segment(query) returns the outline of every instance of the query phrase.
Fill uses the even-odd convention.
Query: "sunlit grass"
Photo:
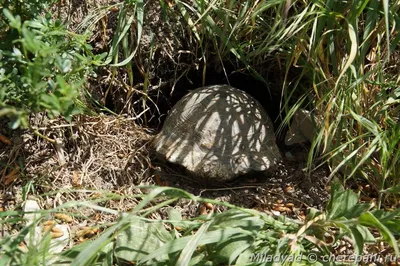
[[[399,254],[396,240],[394,236],[398,230],[399,209],[391,212],[373,210],[373,203],[358,203],[359,196],[351,190],[344,190],[339,184],[332,184],[331,199],[328,203],[325,212],[311,209],[305,220],[294,220],[283,216],[275,217],[259,211],[242,208],[229,203],[195,196],[177,188],[159,187],[147,187],[150,192],[146,195],[122,195],[104,192],[103,196],[92,201],[75,201],[67,202],[55,208],[36,212],[36,218],[29,226],[23,221],[23,211],[1,212],[0,218],[8,218],[0,221],[0,226],[9,220],[15,220],[20,230],[1,239],[0,262],[4,265],[39,265],[50,263],[54,265],[111,265],[129,262],[139,265],[183,265],[211,263],[217,263],[241,265],[254,265],[257,254],[284,256],[297,256],[301,262],[307,264],[307,255],[311,253],[317,258],[330,255],[343,236],[350,238],[354,241],[354,254],[361,255],[363,244],[375,244],[377,235],[372,235],[369,229],[374,229],[393,249],[394,254]],[[100,213],[112,215],[117,218],[115,222],[98,224],[102,232],[92,239],[86,239],[82,242],[78,242],[61,252],[55,253],[49,250],[50,243],[54,237],[44,234],[42,240],[32,244],[25,236],[37,237],[33,232],[37,226],[42,226],[48,219],[52,219],[56,213],[66,212],[77,222],[82,216],[83,208],[92,209]],[[188,199],[194,202],[206,202],[214,206],[223,206],[230,209],[220,213],[211,211],[189,219],[183,219],[179,211],[169,206],[182,199]],[[122,197],[137,199],[137,204],[129,213],[121,213],[102,206],[102,202],[117,200]],[[162,219],[151,219],[147,217],[160,212],[167,212],[167,217]],[[64,190],[57,193],[75,194],[80,191]],[[328,235],[334,242],[329,244],[323,243]],[[71,233],[71,241],[78,237],[77,232]],[[286,261],[288,266],[295,262]],[[60,221],[55,222],[59,224],[66,224]]]
[[[289,109],[303,106],[315,112],[321,122],[319,126],[320,134],[316,135],[312,159],[322,152],[333,167],[333,174],[338,173],[339,168],[346,168],[345,180],[352,177],[364,177],[378,192],[398,184],[399,110],[399,77],[387,71],[396,64],[389,60],[392,51],[399,49],[399,12],[400,3],[385,1],[360,1],[356,3],[343,1],[290,1],[195,1],[190,4],[184,1],[174,1],[185,18],[196,39],[205,59],[213,52],[224,62],[233,55],[258,78],[267,82],[262,75],[262,63],[271,57],[276,58],[275,67],[285,73],[285,80],[282,87],[282,105]],[[289,71],[294,68],[301,69],[301,76],[292,78]],[[305,96],[295,100],[295,90],[305,91]],[[293,107],[292,102],[299,103]]]
[[[113,249],[118,234],[128,229],[132,224],[158,231],[166,245],[161,247],[151,247],[146,255],[137,255],[141,262],[152,263],[158,255],[163,266],[166,256],[185,266],[195,257],[202,262],[214,261],[219,242],[227,243],[235,236],[245,254],[230,252],[236,256],[219,258],[224,263],[235,261],[245,262],[251,252],[268,252],[276,254],[297,254],[315,249],[321,254],[330,254],[332,245],[325,245],[325,236],[338,232],[337,242],[343,236],[350,237],[354,243],[354,252],[361,254],[364,243],[377,241],[366,226],[380,232],[379,238],[387,243],[398,256],[399,252],[396,237],[399,233],[399,209],[387,213],[380,209],[396,206],[400,189],[400,79],[399,75],[400,7],[399,1],[296,1],[219,1],[199,1],[160,0],[162,16],[167,22],[173,15],[184,19],[180,30],[189,32],[190,52],[198,59],[203,83],[207,80],[207,72],[218,63],[226,76],[225,65],[230,62],[268,85],[268,72],[282,77],[281,90],[281,105],[288,115],[282,119],[288,124],[296,108],[305,108],[315,113],[317,130],[309,157],[309,168],[313,167],[315,162],[328,162],[331,168],[331,177],[342,174],[344,184],[350,179],[366,181],[378,194],[378,203],[358,203],[359,197],[350,190],[344,191],[337,187],[325,211],[310,210],[306,221],[295,221],[281,216],[277,218],[252,210],[240,208],[227,203],[204,199],[177,189],[156,187],[149,195],[131,195],[138,198],[138,206],[128,215],[121,215],[119,221],[105,225],[106,230],[96,239],[73,247],[56,258],[72,265],[92,265],[95,260],[110,264],[118,262]],[[151,86],[150,69],[141,58],[136,61],[145,25],[146,1],[127,1],[93,10],[76,30],[80,33],[90,34],[101,20],[115,11],[118,17],[114,34],[107,45],[108,56],[95,55],[88,61],[97,66],[109,67],[111,75],[105,97],[112,91],[112,81],[119,78],[119,73],[126,73],[127,78],[122,81],[127,101],[138,92],[143,110],[152,102],[147,93]],[[1,239],[0,264],[39,264],[53,256],[47,250],[49,239],[44,239],[37,247],[31,246],[26,250],[21,250],[20,244],[32,228],[24,226],[23,212],[0,212],[0,225],[13,223],[18,231]],[[181,198],[221,205],[236,211],[203,216],[182,221],[177,213],[172,213],[168,220],[153,221],[147,217]],[[44,211],[47,216],[62,209],[83,206],[116,215],[116,211],[95,205],[99,202],[70,202],[53,210]],[[151,60],[159,47],[163,45],[153,38],[146,59]],[[150,224],[172,224],[169,232],[163,227],[151,228]],[[35,27],[36,23],[28,29],[38,35],[37,41],[43,37]],[[240,218],[249,221],[248,227],[239,224]],[[140,77],[135,77],[134,67],[140,70]],[[5,99],[5,93],[0,89],[0,99]],[[250,228],[251,223],[263,226]],[[141,83],[139,91],[136,86],[139,79]],[[180,232],[174,225],[185,229]],[[232,220],[234,225],[225,224]],[[144,112],[144,125],[147,120]],[[29,190],[27,194],[36,194]],[[40,77],[38,84],[43,84]]]
[[[345,178],[365,178],[378,192],[398,184],[398,163],[399,79],[392,71],[399,59],[390,60],[392,52],[399,49],[400,2],[378,1],[359,1],[355,3],[344,1],[218,1],[186,1],[160,1],[164,20],[174,16],[181,16],[187,24],[181,27],[191,32],[192,50],[202,62],[203,84],[206,79],[207,68],[213,68],[209,63],[219,62],[226,76],[225,64],[230,61],[234,65],[240,62],[242,69],[251,73],[257,78],[268,84],[268,71],[265,66],[282,76],[281,105],[289,115],[284,120],[288,122],[295,109],[301,107],[313,111],[320,121],[310,157],[309,166],[320,155],[331,163],[333,174],[345,173]],[[113,65],[114,78],[118,66],[125,67],[129,77],[128,87],[132,89],[133,81],[131,59],[135,56],[142,31],[146,6],[141,2],[132,3],[128,1],[119,5],[119,21],[106,63]],[[147,68],[143,67],[143,110],[148,102],[147,91],[149,84]],[[98,13],[98,18],[105,15],[103,7]],[[293,68],[300,74],[296,76],[291,75]],[[136,45],[129,42],[134,37]],[[117,56],[121,50],[124,57]],[[160,44],[152,43],[155,48]],[[134,21],[137,27],[131,27]],[[128,90],[128,99],[132,92]]]

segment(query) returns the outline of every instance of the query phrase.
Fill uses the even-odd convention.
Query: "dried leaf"
[[[285,187],[284,191],[287,193],[289,193],[294,192],[294,188],[291,186],[289,185]]]
[[[200,211],[200,215],[206,215],[207,213],[207,208],[203,205],[202,207],[201,205]]]
[[[80,179],[78,171],[74,170],[73,172],[73,176],[72,183],[73,187],[81,187],[82,185],[82,180]]]
[[[51,230],[53,233],[61,233],[64,232],[60,229],[56,227],[52,227]]]
[[[174,226],[175,230],[180,231],[184,230],[183,229],[183,227],[178,226]]]
[[[12,144],[11,140],[3,135],[0,134],[0,141],[7,145],[11,145]]]
[[[49,220],[44,222],[43,221],[43,226],[51,226],[55,225],[56,222],[53,220]]]
[[[51,234],[51,238],[54,239],[55,238],[59,238],[63,236],[65,234],[61,231],[59,232],[55,232],[57,233],[52,232]]]
[[[161,180],[160,176],[158,175],[155,176],[155,181],[156,185],[163,186],[163,182]]]
[[[67,223],[69,223],[73,221],[73,218],[70,216],[66,214],[62,213],[56,213],[54,216],[55,218]]]
[[[207,202],[205,202],[204,205],[207,209],[212,210],[214,208],[212,204]]]
[[[18,174],[20,169],[19,169],[18,165],[17,167],[13,169],[10,173],[5,176],[4,177],[4,184],[7,185],[8,185],[14,182],[19,176]]]
[[[51,225],[49,226],[44,226],[42,230],[43,235],[44,234],[48,232],[52,229],[53,226]]]
[[[82,227],[82,230],[78,230],[76,233],[76,235],[80,241],[80,239],[85,239],[85,240],[94,236],[99,232],[99,228]]]

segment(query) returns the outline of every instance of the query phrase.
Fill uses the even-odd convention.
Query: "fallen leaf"
[[[155,176],[155,181],[156,185],[163,186],[163,182],[161,180],[160,176],[158,175]]]
[[[155,181],[156,185],[161,186],[168,186],[168,182],[167,181],[165,182],[162,181],[160,176],[158,175],[155,176]]]
[[[171,1],[172,0],[168,0],[166,1],[169,8],[171,8],[175,6],[175,2]]]
[[[211,203],[205,202],[204,205],[207,209],[212,210],[213,209],[213,205]]]
[[[62,213],[57,213],[53,215],[55,216],[54,217],[64,222],[65,222],[69,223],[73,221],[73,218],[70,216],[66,214]]]
[[[97,192],[91,195],[92,200],[93,199],[97,199],[102,197],[102,194],[98,192]]]
[[[51,230],[52,232],[57,233],[61,233],[62,231],[62,230],[56,227],[52,227]]]
[[[200,215],[206,215],[207,214],[207,210],[206,206],[202,205],[204,206],[201,206],[200,211]]]
[[[53,226],[51,225],[49,226],[44,226],[42,230],[42,233],[46,233],[50,231],[51,230]]]
[[[292,203],[288,203],[287,202],[286,207],[290,208],[294,207],[294,204]]]
[[[43,221],[43,226],[50,226],[55,225],[56,222],[53,220],[49,220],[44,222]]]
[[[63,236],[64,234],[62,231],[60,232],[53,232],[51,233],[51,237],[52,239],[57,238],[59,238]]]
[[[11,145],[12,144],[11,140],[3,135],[0,134],[0,141],[7,145]]]
[[[94,236],[99,232],[99,228],[82,227],[80,231],[79,229],[76,233],[76,237],[77,236],[79,241],[84,241]]]
[[[82,182],[80,178],[79,179],[79,175],[78,171],[74,170],[73,173],[72,183],[73,187],[80,187],[82,186]]]
[[[292,186],[288,185],[289,186],[286,186],[284,191],[287,193],[294,192],[294,188]]]
[[[18,174],[20,169],[19,169],[18,165],[17,167],[13,169],[10,173],[5,176],[4,177],[4,184],[7,185],[8,185],[14,182],[19,176]]]

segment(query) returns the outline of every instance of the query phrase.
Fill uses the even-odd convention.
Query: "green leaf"
[[[214,221],[210,229],[225,228],[231,227],[234,228],[242,228],[250,231],[253,230],[260,230],[265,224],[264,220],[259,217],[242,211],[236,210],[231,209],[218,215],[218,216],[214,217]]]
[[[315,208],[310,208],[308,211],[307,217],[306,220],[311,220],[320,215],[321,215],[321,211]]]
[[[235,266],[236,265],[244,265],[249,262],[249,260],[254,253],[258,244],[262,243],[264,242],[258,241],[253,241],[253,244],[247,248],[241,251],[241,255],[240,253],[237,258]]]
[[[181,221],[182,219],[181,213],[179,211],[172,207],[169,207],[167,210],[168,215],[168,219],[171,220]]]
[[[20,119],[14,119],[16,120],[12,121],[11,125],[11,129],[13,129],[13,130],[18,128],[21,124],[21,123]]]
[[[363,213],[371,209],[372,205],[369,203],[362,203],[354,206],[350,211],[349,215],[346,216],[346,218],[353,218],[358,217]]]
[[[360,224],[365,226],[378,228],[380,232],[383,237],[388,243],[391,247],[392,246],[395,252],[396,256],[400,256],[399,248],[397,242],[397,241],[388,228],[383,224],[370,212],[366,212],[360,216],[358,220]]]
[[[240,236],[230,238],[226,241],[217,244],[210,247],[213,251],[210,256],[218,262],[222,263],[225,265],[232,265],[240,255],[252,245],[254,241],[254,238],[250,236],[242,236],[238,235]]]
[[[64,73],[66,73],[72,70],[71,69],[72,64],[71,60],[67,59],[65,59],[62,63],[62,72]]]
[[[13,47],[13,55],[19,58],[23,57],[22,56],[22,53],[21,52],[17,47]]]
[[[199,229],[195,234],[188,242],[186,246],[182,251],[176,264],[177,266],[181,266],[188,265],[193,255],[205,233],[206,233],[210,226],[211,222],[205,222]]]
[[[187,224],[187,222],[182,221],[182,217],[180,212],[174,208],[173,207],[169,207],[167,210],[168,216],[169,221],[168,222],[174,225],[182,228],[186,228]]]
[[[400,235],[400,208],[397,209],[389,212],[385,212],[382,210],[375,210],[371,212],[376,218],[393,232],[397,235]]]
[[[400,208],[397,209],[393,211],[387,212],[386,212],[382,210],[374,210],[370,212],[382,222],[385,222],[389,220],[393,220],[397,218],[398,220],[400,217]]]
[[[356,206],[359,196],[351,190],[344,190],[339,183],[333,183],[331,187],[331,198],[327,205],[327,220],[331,220],[343,217],[349,218],[353,218],[354,213],[351,213],[352,209]],[[359,207],[362,208],[364,207]]]
[[[198,243],[198,245],[203,245],[222,242],[226,241],[236,235],[236,236],[240,235],[244,236],[250,233],[239,228],[226,228],[223,229],[206,232],[202,237]],[[141,260],[141,262],[146,262],[154,259],[159,258],[165,254],[172,253],[183,250],[192,238],[194,236],[185,236],[168,242],[158,249],[152,252]]]
[[[41,105],[46,108],[50,111],[58,111],[62,109],[58,97],[57,97],[53,94],[45,94],[41,95]]]
[[[20,31],[22,23],[21,24],[21,19],[19,15],[18,15],[14,17],[10,11],[6,8],[4,8],[3,11],[3,13],[5,16],[9,21],[10,22],[9,25],[13,28],[18,29],[16,30]]]
[[[128,20],[126,20],[127,14],[126,8],[123,5],[120,9],[118,17],[119,18],[117,26],[116,32],[113,39],[110,50],[104,64],[108,64],[113,61],[113,58],[115,60],[114,64],[119,65],[117,62],[117,57],[119,50],[119,45],[126,35],[127,35],[132,23],[133,23],[134,19],[133,15],[129,16]],[[130,62],[131,58],[128,60],[124,60],[124,63]],[[136,51],[136,48],[135,51],[131,54],[132,58]]]
[[[357,227],[352,227],[354,226],[350,227],[349,228],[351,232],[351,235],[354,242],[354,250],[357,255],[361,255],[363,251],[364,241],[362,234],[358,231]]]
[[[376,123],[371,121],[364,117],[355,113],[352,109],[349,110],[354,119],[357,121],[365,128],[370,132],[374,134],[374,135],[378,137],[379,135],[379,127]]]
[[[367,227],[360,225],[355,225],[355,226],[358,231],[362,236],[364,242],[373,243],[375,243],[377,241],[376,239],[372,234]]]
[[[394,186],[381,191],[379,192],[384,193],[393,193],[395,194],[400,193],[400,185],[396,185],[398,186]]]
[[[358,49],[357,36],[356,30],[354,28],[349,22],[347,22],[348,28],[348,32],[351,43],[351,47],[349,57],[339,76],[335,85],[335,90],[336,90],[340,83],[341,78],[344,77],[346,72],[351,65],[355,59],[357,54]]]
[[[118,258],[134,262],[139,261],[163,245],[165,241],[172,240],[169,234],[161,223],[149,223],[142,220],[136,216],[131,216],[127,227],[116,235],[115,249],[115,253]],[[169,257],[165,254],[157,258],[159,260],[165,260]]]
[[[35,40],[35,35],[25,26],[23,26],[22,29],[23,38],[24,46],[27,50],[33,53],[36,53],[40,48],[40,47],[37,40]]]

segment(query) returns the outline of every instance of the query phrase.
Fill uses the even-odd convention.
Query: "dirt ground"
[[[183,53],[191,45],[182,29],[176,30],[182,35],[176,36],[169,29],[176,29],[181,24],[178,20],[163,24],[158,7],[153,8],[152,4],[160,2],[151,0],[146,7],[152,12],[146,12],[142,42],[137,59],[134,63],[137,67],[135,74],[140,80],[141,74],[137,70],[142,66],[149,64],[149,94],[159,106],[165,105],[163,110],[151,105],[149,119],[149,127],[144,127],[142,118],[138,116],[142,111],[141,101],[136,101],[142,94],[132,94],[132,98],[126,100],[124,88],[127,76],[122,69],[115,80],[110,81],[111,72],[99,73],[98,79],[89,81],[88,88],[95,99],[109,107],[114,107],[113,111],[124,115],[75,116],[71,122],[61,119],[49,120],[45,114],[30,115],[32,127],[55,143],[38,136],[29,130],[9,130],[7,119],[0,119],[0,136],[6,137],[0,144],[0,211],[20,211],[25,199],[35,199],[43,210],[51,210],[65,203],[82,202],[93,202],[98,208],[73,206],[63,211],[74,218],[65,222],[70,225],[72,238],[75,242],[80,242],[77,232],[86,227],[100,227],[116,220],[119,212],[131,211],[140,201],[140,197],[150,191],[142,186],[154,185],[180,188],[198,196],[231,203],[235,205],[258,210],[274,216],[286,216],[303,221],[309,208],[323,209],[329,198],[329,170],[326,165],[307,173],[305,159],[306,147],[289,148],[281,150],[284,161],[272,176],[248,176],[228,183],[209,185],[188,174],[180,167],[160,161],[153,156],[150,141],[157,132],[162,118],[168,110],[185,92],[176,87],[178,78],[187,77],[188,69],[201,69],[193,53]],[[61,8],[54,7],[55,13],[73,30],[85,30],[77,27],[93,8],[117,2],[109,0],[94,1],[66,0]],[[115,27],[118,13],[116,9],[98,22],[91,38],[92,45],[97,53],[107,52]],[[203,204],[182,198],[172,206],[185,218],[193,218],[202,213]],[[0,237],[19,232],[23,224],[1,223]],[[154,62],[144,62],[149,54],[149,32],[155,33],[156,41]],[[163,207],[148,218],[157,219],[167,219],[167,207]],[[218,204],[213,211],[222,212],[227,208]],[[140,91],[143,87],[143,79],[134,90]],[[106,91],[111,83],[113,92],[107,95]],[[102,211],[101,207],[116,211],[116,213]],[[46,218],[55,219],[55,213]]]
[[[110,99],[116,112],[126,114],[119,116],[104,115],[92,116],[78,115],[70,122],[61,119],[49,120],[44,114],[32,115],[31,124],[40,133],[54,141],[53,143],[26,130],[10,130],[5,119],[0,120],[0,134],[8,138],[10,143],[0,142],[0,205],[3,210],[19,210],[24,199],[35,199],[43,209],[52,209],[66,202],[99,200],[99,205],[122,212],[134,208],[139,201],[131,195],[144,194],[149,190],[137,186],[144,185],[166,185],[183,189],[195,195],[231,203],[243,207],[256,209],[276,216],[285,215],[296,218],[304,218],[307,208],[314,207],[321,210],[330,196],[327,187],[329,172],[325,167],[319,168],[308,174],[304,169],[306,165],[300,150],[291,151],[294,155],[300,154],[284,161],[275,174],[267,177],[247,177],[229,183],[212,186],[190,176],[178,167],[158,161],[153,157],[149,143],[151,139],[157,132],[157,126],[147,128],[139,126],[143,121],[135,120],[136,114],[142,111],[133,104],[134,98],[124,103],[118,99],[124,99],[119,93],[124,94],[122,83],[127,76],[121,72],[112,85],[114,93],[107,96],[105,92],[110,82],[110,73],[101,73],[98,80],[90,80],[89,89],[94,97],[104,104]],[[163,22],[151,3],[158,3],[158,1],[149,1],[148,7],[151,12],[146,13],[142,42],[136,62],[138,68],[146,63],[141,61],[149,52],[146,48],[146,38],[153,32],[159,42],[167,45],[156,47],[156,61],[149,65],[151,82],[148,93],[156,95],[161,87],[168,87],[171,96],[177,78],[187,73],[189,68],[195,68],[196,58],[185,57],[176,50],[191,43],[183,42],[185,31],[178,30],[183,36],[175,36],[169,31],[160,30],[164,28],[174,29],[180,25],[179,21],[172,20],[160,26]],[[70,27],[77,26],[92,9],[114,1],[66,1],[58,13]],[[76,218],[73,223],[77,226],[92,226],[115,220],[117,216],[89,208],[71,208]],[[110,42],[117,15],[111,12],[97,24],[98,29],[91,39],[96,52],[107,51],[106,43]],[[201,210],[200,203],[183,200],[173,205],[187,218],[197,216]],[[157,119],[166,113],[153,112],[151,117]],[[3,235],[14,228],[2,228]],[[161,211],[155,218],[166,218]],[[225,209],[220,206],[215,206],[217,212]],[[185,93],[177,91],[177,95]],[[283,151],[284,158],[287,150]]]
[[[62,224],[68,224],[73,243],[80,243],[96,236],[96,233],[82,237],[79,233],[88,228],[106,228],[109,223],[118,219],[119,213],[131,210],[140,202],[140,195],[144,196],[149,192],[148,185],[169,186],[183,189],[197,196],[213,199],[264,212],[275,217],[284,216],[303,221],[309,208],[323,209],[329,197],[328,177],[330,172],[324,167],[315,170],[309,175],[304,171],[305,163],[302,156],[293,156],[298,159],[285,160],[274,175],[261,177],[247,177],[217,186],[203,183],[176,166],[162,162],[152,156],[150,142],[156,131],[137,126],[133,120],[125,117],[107,116],[90,117],[82,115],[77,116],[70,122],[61,119],[49,120],[43,115],[32,116],[32,126],[49,138],[56,140],[55,144],[26,130],[10,131],[5,120],[0,120],[0,135],[8,138],[9,142],[0,142],[0,211],[20,211],[25,199],[34,199],[43,210],[53,210],[65,203],[71,203],[71,207],[47,214],[47,220],[56,220]],[[180,199],[172,205],[185,219],[199,216],[204,211],[204,204],[185,199]],[[19,232],[24,224],[17,223],[2,223],[0,230],[0,237]],[[168,219],[168,205],[149,215],[151,219]],[[338,248],[346,247],[337,254],[353,250],[345,240]],[[73,203],[77,201],[84,202],[93,202],[92,206],[82,207]],[[221,205],[213,205],[214,212],[222,212],[227,208]],[[365,250],[366,254],[377,251],[368,246]],[[100,208],[112,209],[114,213],[104,211]]]
[[[252,208],[276,215],[303,216],[307,208],[312,207],[321,209],[329,197],[326,185],[328,173],[327,168],[321,168],[312,172],[310,176],[304,171],[305,161],[285,161],[275,175],[267,177],[246,177],[230,183],[215,185],[205,184],[193,177],[177,166],[161,162],[152,156],[149,142],[154,134],[151,130],[137,126],[133,120],[124,117],[106,116],[90,117],[81,115],[76,117],[71,123],[62,119],[49,120],[44,116],[38,115],[32,122],[33,126],[38,128],[41,133],[58,142],[54,144],[25,130],[10,131],[3,120],[0,129],[0,133],[11,140],[11,146],[0,142],[1,188],[1,203],[4,210],[12,210],[19,207],[25,198],[34,198],[39,201],[43,209],[50,209],[72,200],[91,201],[96,194],[104,196],[109,192],[127,196],[147,192],[138,185],[166,185],[183,189],[198,196],[215,199],[248,208]],[[190,203],[183,199],[175,207],[180,209],[184,217],[193,217],[199,214],[199,203]],[[122,202],[113,200],[106,201],[107,207],[120,211],[127,211],[136,206],[137,201],[127,199]],[[93,210],[83,214],[88,218],[96,214]],[[103,217],[104,221],[109,221],[112,217]],[[60,191],[54,194],[55,189]]]

